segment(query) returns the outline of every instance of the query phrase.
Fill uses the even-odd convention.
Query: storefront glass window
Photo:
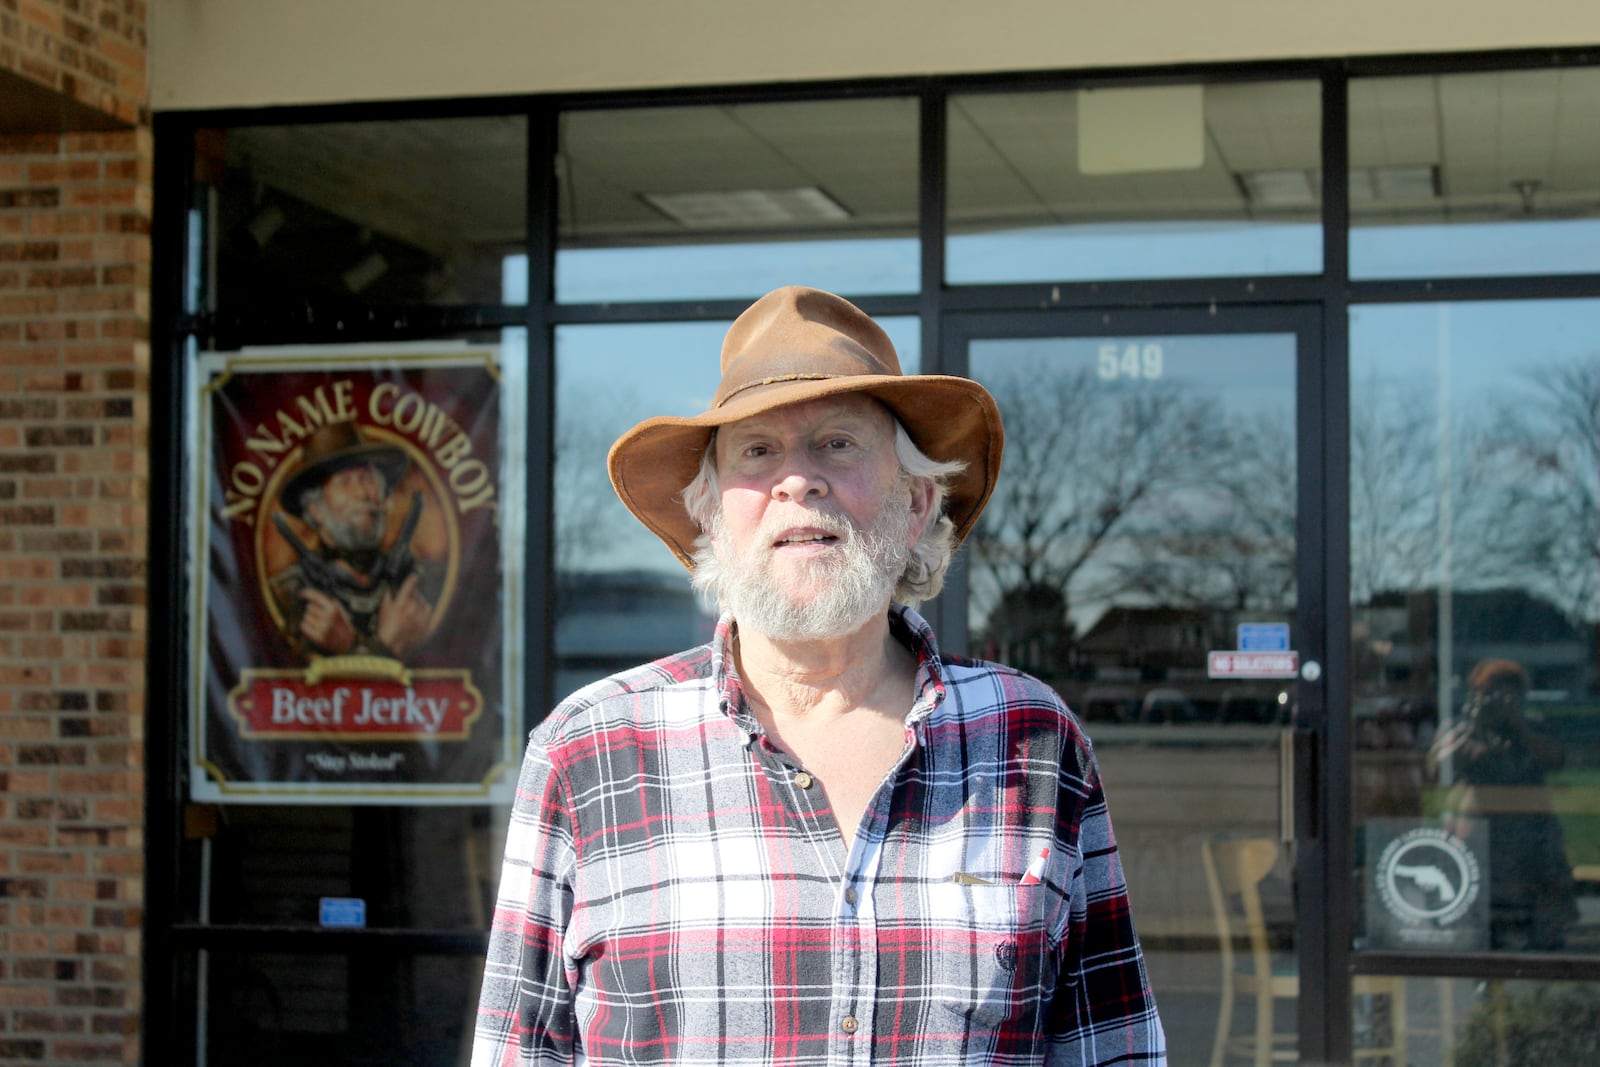
[[[1352,1001],[1356,1063],[1383,1062],[1461,1067],[1502,1067],[1509,1064],[1586,1064],[1600,1057],[1600,986],[1593,983],[1398,977],[1365,975],[1354,978]]]
[[[481,956],[397,955],[371,951],[353,954],[200,952],[184,961],[192,979],[203,989],[194,1006],[193,1030],[200,1044],[194,1063],[268,1067],[298,1064],[465,1064],[469,1057],[483,962]]]
[[[185,902],[189,918],[217,926],[269,926],[310,928],[345,926],[377,930],[486,930],[492,913],[508,807],[267,805],[192,805],[187,820],[190,862],[205,898]]]
[[[1600,271],[1600,84],[1600,67],[1357,79],[1350,82],[1350,269],[1353,278],[1375,279],[1589,272]]]
[[[504,294],[505,257],[526,255],[526,120],[519,116],[207,128],[195,133],[197,210],[205,221],[195,302],[200,309],[251,315],[336,311],[365,306],[524,303],[526,291]]]
[[[807,284],[838,292],[899,293],[916,291],[919,280],[917,232],[918,180],[917,104],[910,97],[569,112],[562,116],[557,170],[559,201],[556,297],[562,303],[752,297],[784,284]]]
[[[1042,281],[1090,281],[1318,273],[1322,268],[1319,87],[1313,80],[1234,85],[1200,85],[1015,93],[966,93],[950,98],[946,281],[955,284]]]
[[[1357,822],[1358,946],[1389,950],[1600,952],[1600,633],[1600,365],[1591,339],[1600,331],[1600,300],[1358,307],[1351,317],[1351,544],[1353,737]]]

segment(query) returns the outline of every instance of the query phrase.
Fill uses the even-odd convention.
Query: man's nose
[[[793,502],[803,502],[809,499],[826,495],[828,486],[813,462],[805,458],[795,458],[786,462],[773,489],[773,498]]]

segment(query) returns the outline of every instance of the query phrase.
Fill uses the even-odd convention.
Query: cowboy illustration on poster
[[[428,634],[443,575],[436,563],[417,560],[412,544],[424,510],[423,492],[411,491],[397,535],[386,544],[386,518],[410,464],[405,451],[393,445],[366,441],[355,420],[342,420],[319,427],[306,442],[302,464],[285,485],[272,521],[299,558],[273,575],[270,583],[288,641],[307,656],[364,653],[405,661]],[[301,537],[307,532],[314,539],[310,545]]]
[[[197,453],[206,456],[194,511],[197,607],[193,614],[195,659],[191,793],[198,799],[245,802],[415,803],[497,799],[507,786],[517,731],[508,707],[518,630],[512,563],[520,554],[501,519],[505,493],[517,491],[515,391],[503,389],[501,363],[493,352],[427,353],[398,349],[364,358],[295,352],[204,356],[192,422]]]

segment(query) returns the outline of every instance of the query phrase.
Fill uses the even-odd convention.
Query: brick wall
[[[144,72],[144,10],[141,2],[0,0],[0,68],[133,125],[129,131],[105,133],[44,132],[0,137],[0,1063],[138,1063],[140,925],[143,887],[143,755],[151,150]]]
[[[149,125],[147,72],[147,12],[144,0],[0,0],[0,67],[128,125]]]

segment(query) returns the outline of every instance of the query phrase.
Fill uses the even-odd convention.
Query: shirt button
[[[813,781],[812,776],[805,772],[799,772],[795,779],[796,785],[803,790],[807,790],[812,787]]]
[[[853,1034],[857,1031],[859,1024],[857,1019],[852,1015],[844,1017],[841,1023],[841,1029],[847,1034]]]
[[[845,892],[844,897],[847,904],[854,906],[858,900],[858,895],[856,890],[852,887],[848,887]]]

